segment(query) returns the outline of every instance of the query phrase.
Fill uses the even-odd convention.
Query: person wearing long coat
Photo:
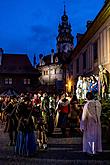
[[[101,105],[99,101],[98,100],[94,100],[91,92],[88,92],[86,96],[87,98],[87,102],[84,106],[82,114],[82,116],[80,124],[80,129],[83,133],[83,152],[85,152],[89,154],[96,154],[98,152],[102,152],[102,148],[101,135],[101,124],[100,120],[101,110]]]
[[[3,113],[6,115],[6,123],[4,131],[5,132],[3,133],[8,132],[10,141],[9,140],[9,145],[11,146],[15,145],[17,136],[17,131],[18,121],[16,115],[16,102],[17,102],[16,98],[10,98],[12,99],[8,99],[8,101],[3,103],[2,106]]]
[[[28,100],[24,101],[26,102],[21,103],[20,107],[19,108],[19,117],[18,130],[17,141],[16,139],[15,153],[22,156],[31,156],[35,154],[36,150],[36,143],[34,131],[34,124],[32,118],[32,106],[30,101]]]

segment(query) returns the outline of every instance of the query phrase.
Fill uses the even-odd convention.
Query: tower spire
[[[34,53],[33,62],[34,67],[36,67],[36,55]]]
[[[66,9],[65,0],[63,1],[64,3],[64,12],[61,18],[61,22],[58,27],[58,31],[57,42],[57,51],[60,52],[66,52],[66,53],[71,51],[73,48],[73,39],[74,39],[71,33],[71,25],[68,21],[68,16],[66,12]]]
[[[66,15],[66,9],[65,0],[64,3],[64,15]]]

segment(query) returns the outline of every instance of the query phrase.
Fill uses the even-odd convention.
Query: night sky
[[[0,47],[4,49],[4,53],[19,53],[28,54],[29,57],[32,62],[32,60],[34,53],[35,53],[37,57],[41,53],[45,55],[50,53],[50,52],[53,47],[56,51],[56,37],[58,33],[58,25],[61,20],[61,16],[63,15],[64,7],[64,0],[0,0]],[[83,34],[86,30],[86,24],[87,20],[93,20],[96,16],[104,4],[104,0],[65,0],[66,10],[70,22],[72,26],[72,35],[73,33],[75,39],[77,33],[78,32]],[[76,43],[76,39],[75,40],[75,44]]]

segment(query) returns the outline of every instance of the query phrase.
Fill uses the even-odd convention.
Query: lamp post
[[[66,90],[67,78],[66,80],[67,74],[67,70],[71,59],[71,55],[69,51],[68,53],[62,52],[62,57],[61,58],[63,71],[64,77],[64,83],[65,85],[64,86],[65,90],[64,88],[65,96],[66,98]]]

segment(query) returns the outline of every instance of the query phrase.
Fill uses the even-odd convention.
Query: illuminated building
[[[104,66],[108,71],[110,74],[110,0],[107,0],[102,8],[94,20],[95,21],[88,21],[87,24],[87,29],[85,33],[86,34],[79,35],[77,36],[78,42],[76,46],[73,51],[72,59],[73,69],[73,75],[74,79],[77,79],[78,76],[81,75],[85,76],[93,74],[98,74],[99,70],[98,67],[100,64]]]
[[[70,72],[71,74],[72,68],[71,66],[71,71],[70,70],[69,62],[71,54],[73,50],[73,37],[71,33],[71,26],[69,22],[68,21],[68,17],[66,13],[65,6],[64,7],[64,13],[62,17],[61,18],[61,23],[59,23],[58,30],[58,34],[56,38],[57,42],[56,47],[57,47],[57,51],[56,54],[52,48],[51,54],[45,56],[40,54],[39,56],[40,60],[40,62],[37,66],[38,70],[41,72],[40,81],[42,85],[42,90],[45,90],[49,92],[53,92],[55,91],[57,92],[66,91],[65,86],[68,75],[69,75]]]

